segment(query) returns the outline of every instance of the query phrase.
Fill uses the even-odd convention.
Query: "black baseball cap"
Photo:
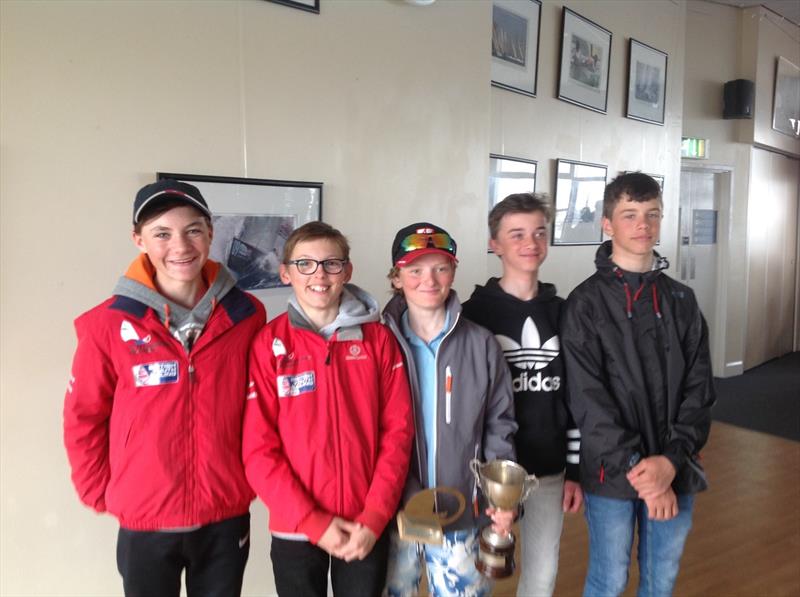
[[[417,258],[426,254],[437,253],[444,254],[457,263],[456,255],[457,243],[446,230],[428,222],[418,222],[405,227],[398,231],[392,245],[392,262],[394,266],[401,267],[407,265]]]
[[[212,215],[205,200],[197,187],[187,183],[171,179],[163,179],[153,183],[149,184],[140,189],[136,195],[133,208],[133,224],[135,225],[139,223],[143,211],[160,203],[167,200],[176,200],[181,201],[197,209],[206,216],[210,218]]]

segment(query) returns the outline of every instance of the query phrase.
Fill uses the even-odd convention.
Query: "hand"
[[[485,512],[492,520],[492,528],[495,533],[502,535],[508,535],[511,531],[511,527],[513,523],[516,512],[512,510],[502,510],[489,507]]]
[[[564,487],[562,507],[565,513],[574,513],[579,512],[583,502],[583,494],[579,483],[569,480],[565,480]]]
[[[627,478],[631,485],[638,493],[640,499],[652,498],[663,494],[670,486],[676,474],[675,469],[670,460],[663,456],[657,455],[643,459],[627,473]]]
[[[654,497],[648,498],[644,500],[648,510],[648,518],[651,520],[664,521],[669,520],[677,516],[679,512],[676,495],[672,489],[668,488],[666,492]]]
[[[333,517],[328,527],[319,540],[317,546],[321,548],[331,555],[340,558],[339,554],[344,546],[348,543],[351,533],[355,531],[358,525],[338,517]]]
[[[358,523],[353,523],[358,527],[351,532],[349,540],[339,551],[338,557],[348,562],[358,559],[363,560],[370,552],[377,541],[377,537],[373,531],[367,527]]]

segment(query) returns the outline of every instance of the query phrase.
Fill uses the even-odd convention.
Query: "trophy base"
[[[513,575],[515,568],[514,556],[515,548],[515,540],[512,533],[502,541],[503,545],[498,545],[484,537],[485,532],[480,534],[479,550],[475,564],[478,571],[483,575],[489,578],[494,579],[506,578]]]

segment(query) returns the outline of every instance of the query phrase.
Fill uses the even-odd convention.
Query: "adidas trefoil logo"
[[[503,349],[506,360],[511,364],[520,369],[532,369],[537,370],[545,368],[559,354],[560,346],[559,337],[555,335],[542,344],[539,332],[532,318],[527,317],[523,326],[521,336],[521,344],[506,336],[498,334],[496,338]]]

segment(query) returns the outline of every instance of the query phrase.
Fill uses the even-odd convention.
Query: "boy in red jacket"
[[[294,291],[287,312],[274,319],[254,339],[250,360],[250,391],[245,411],[243,454],[248,481],[270,510],[271,558],[279,596],[326,596],[329,567],[335,596],[379,596],[385,583],[388,541],[384,529],[396,511],[407,474],[413,431],[408,383],[401,353],[390,331],[380,323],[378,306],[373,297],[349,282],[352,272],[347,239],[337,230],[321,222],[311,222],[294,231],[285,244],[280,276]]]
[[[254,496],[246,481],[240,454],[248,346],[265,321],[265,309],[255,298],[237,289],[233,278],[223,266],[208,259],[212,236],[211,212],[197,187],[173,180],[163,180],[140,189],[134,202],[133,239],[141,253],[118,283],[112,297],[75,320],[78,343],[64,406],[64,439],[72,471],[72,480],[82,501],[99,512],[108,511],[120,520],[117,560],[126,596],[179,596],[183,569],[189,596],[239,596],[249,549],[249,505]]]

